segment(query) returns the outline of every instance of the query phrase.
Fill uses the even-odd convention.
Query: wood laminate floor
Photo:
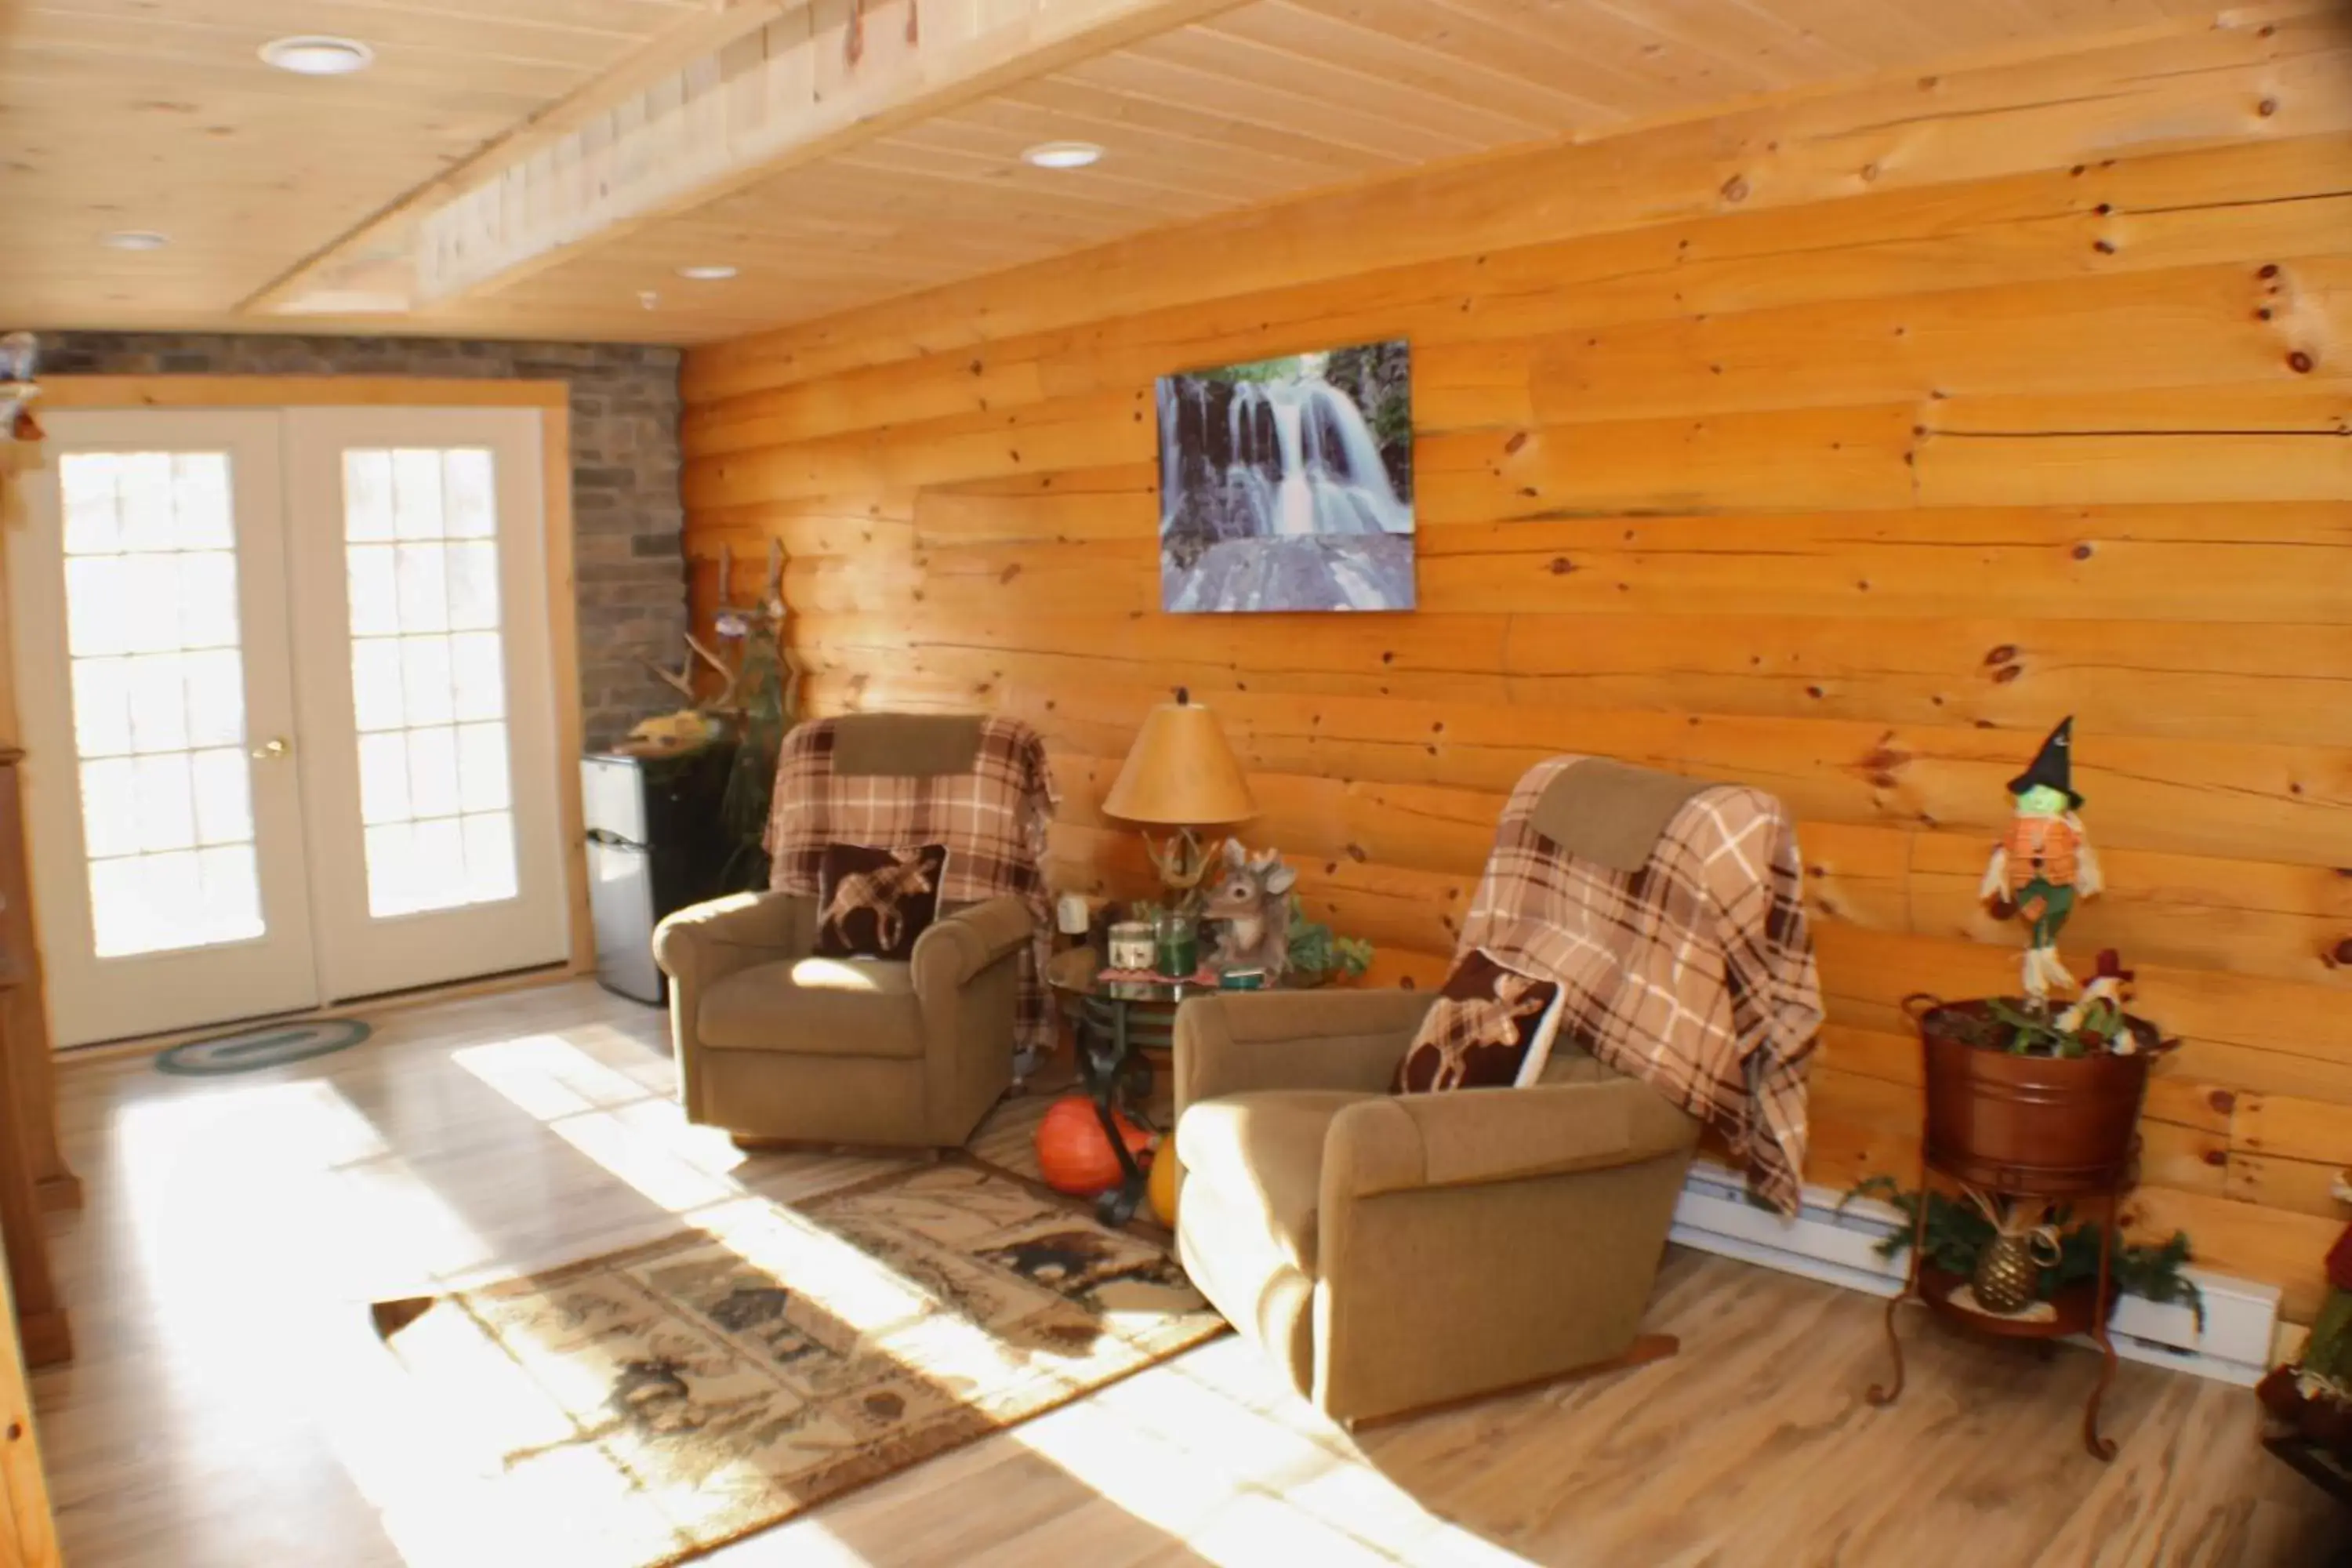
[[[1717,1565],[2231,1565],[2295,1568],[2329,1560],[2338,1522],[2311,1489],[2254,1447],[2255,1405],[2243,1390],[2126,1363],[2107,1406],[2121,1456],[2105,1467],[2083,1454],[2075,1432],[2095,1358],[1979,1346],[1911,1321],[1912,1384],[1899,1405],[1877,1412],[1861,1395],[1885,1365],[1875,1300],[1722,1259],[1676,1251],[1661,1277],[1652,1324],[1683,1336],[1683,1354],[1634,1373],[1509,1397],[1349,1437],[1286,1394],[1241,1342],[1227,1338],[1032,1423],[930,1462],[703,1560],[724,1568],[1215,1564]],[[35,1381],[68,1564],[82,1568],[455,1568],[447,1556],[403,1553],[401,1520],[425,1507],[371,1408],[385,1368],[362,1304],[561,1261],[661,1236],[698,1208],[752,1188],[784,1200],[885,1168],[850,1156],[745,1156],[677,1116],[659,1015],[582,983],[390,1013],[366,1046],[289,1068],[205,1081],[161,1077],[142,1056],[66,1064],[60,1115],[89,1204],[52,1223],[82,1357]],[[984,1156],[1026,1168],[1037,1097],[1001,1107],[979,1140]]]

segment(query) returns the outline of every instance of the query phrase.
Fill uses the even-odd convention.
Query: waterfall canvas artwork
[[[1167,376],[1159,380],[1163,606],[1169,612],[1400,611],[1415,607],[1413,486],[1409,345],[1399,340]]]

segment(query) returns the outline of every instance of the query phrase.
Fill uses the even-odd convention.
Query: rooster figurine
[[[2053,988],[2074,991],[2078,984],[2058,957],[2057,940],[2077,902],[2097,895],[2104,885],[2098,864],[2077,814],[2084,799],[2071,787],[2071,716],[2053,728],[2027,770],[2007,784],[2014,799],[2013,817],[1987,869],[1979,893],[1998,918],[2018,917],[2030,927],[2029,944],[2022,961],[2023,992],[2038,1008],[2046,1008]]]

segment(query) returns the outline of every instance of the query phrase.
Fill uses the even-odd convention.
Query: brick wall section
[[[57,374],[339,374],[563,380],[571,390],[578,632],[585,739],[592,747],[611,742],[642,718],[677,706],[677,694],[652,676],[643,659],[678,663],[688,620],[679,479],[677,350],[656,346],[145,332],[80,331],[42,334],[42,371]]]

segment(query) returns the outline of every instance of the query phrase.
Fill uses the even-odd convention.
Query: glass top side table
[[[1046,977],[1072,1022],[1078,1061],[1087,1091],[1122,1172],[1121,1182],[1097,1197],[1097,1216],[1112,1227],[1124,1226],[1140,1207],[1146,1190],[1146,1173],[1118,1133],[1115,1117],[1122,1115],[1149,1131],[1155,1131],[1146,1111],[1154,1079],[1145,1050],[1172,1050],[1174,1015],[1184,1001],[1199,996],[1236,994],[1200,981],[1105,978],[1101,955],[1090,947],[1079,947],[1057,955],[1048,963]]]

